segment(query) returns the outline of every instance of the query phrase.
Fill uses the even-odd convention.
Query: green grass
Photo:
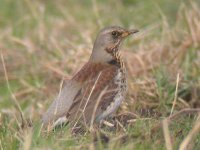
[[[111,1],[101,0],[84,0],[80,1],[76,0],[41,1],[17,0],[19,1],[7,0],[0,0],[0,51],[4,58],[9,82],[10,90],[8,88],[2,63],[0,63],[0,149],[77,149],[135,149],[139,150],[152,149],[167,149],[163,131],[162,120],[169,117],[172,107],[175,95],[177,94],[177,103],[174,109],[174,113],[186,108],[200,108],[200,55],[199,51],[200,47],[200,14],[198,10],[200,7],[200,3],[196,0],[190,2],[185,0],[149,0],[143,1],[139,0]],[[40,131],[40,118],[58,92],[60,83],[64,74],[68,79],[87,61],[91,52],[93,42],[98,31],[102,28],[109,25],[118,25],[129,28],[136,28],[141,31],[136,37],[130,38],[122,45],[126,52],[122,51],[127,63],[127,68],[129,75],[129,92],[125,103],[120,109],[117,114],[123,114],[127,111],[138,115],[138,118],[131,116],[131,118],[136,120],[130,123],[124,123],[128,120],[121,121],[126,131],[118,126],[118,130],[111,129],[107,127],[101,128],[109,138],[109,142],[105,143],[99,139],[94,143],[94,136],[90,133],[80,136],[73,136],[70,132],[70,127],[65,127],[61,129],[57,129],[49,134]],[[182,114],[174,119],[169,123],[170,138],[172,141],[173,149],[178,149],[183,141],[193,129],[196,124],[199,116],[196,114]],[[33,127],[29,128],[20,129],[20,125],[21,121],[19,112],[14,104],[11,93],[14,94],[26,119],[31,119],[33,123]],[[193,133],[188,149],[200,149],[200,134],[194,135]],[[180,79],[177,93],[175,92],[177,84],[176,83],[178,72],[180,75]],[[198,129],[195,133],[200,133]]]

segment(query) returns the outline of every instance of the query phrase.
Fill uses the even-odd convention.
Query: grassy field
[[[200,2],[196,0],[148,0],[144,1],[138,0],[95,0],[67,0],[32,1],[28,0],[0,0],[0,52],[1,56],[0,69],[0,149],[4,150],[15,149],[104,149],[129,149],[144,150],[148,149],[163,150],[182,149],[180,150],[200,149],[200,36]],[[129,28],[136,28],[141,31],[135,36],[128,39],[123,45],[122,55],[125,59],[129,81],[129,91],[126,99],[116,115],[115,120],[109,120],[115,127],[104,126],[100,130],[105,134],[107,138],[95,138],[90,132],[84,135],[72,136],[68,126],[49,133],[41,132],[40,118],[59,91],[59,87],[63,77],[69,79],[89,58],[95,36],[101,28],[111,25],[117,25]],[[27,121],[21,121],[23,117]]]

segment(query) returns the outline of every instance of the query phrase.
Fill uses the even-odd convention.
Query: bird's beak
[[[131,29],[133,30],[128,30],[123,32],[121,36],[123,38],[124,38],[132,34],[139,32],[139,30],[135,29]]]

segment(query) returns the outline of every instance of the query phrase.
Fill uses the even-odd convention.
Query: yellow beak
[[[139,32],[139,30],[135,29],[131,29],[133,30],[124,31],[126,32],[122,33],[121,37],[124,38],[132,34]]]

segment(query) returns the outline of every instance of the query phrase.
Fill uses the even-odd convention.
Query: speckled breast
[[[126,73],[125,68],[119,68],[116,75],[114,79],[114,82],[117,86],[116,91],[117,91],[113,99],[113,100],[103,113],[101,115],[97,116],[96,121],[98,122],[115,112],[125,98],[127,92],[127,88]]]

